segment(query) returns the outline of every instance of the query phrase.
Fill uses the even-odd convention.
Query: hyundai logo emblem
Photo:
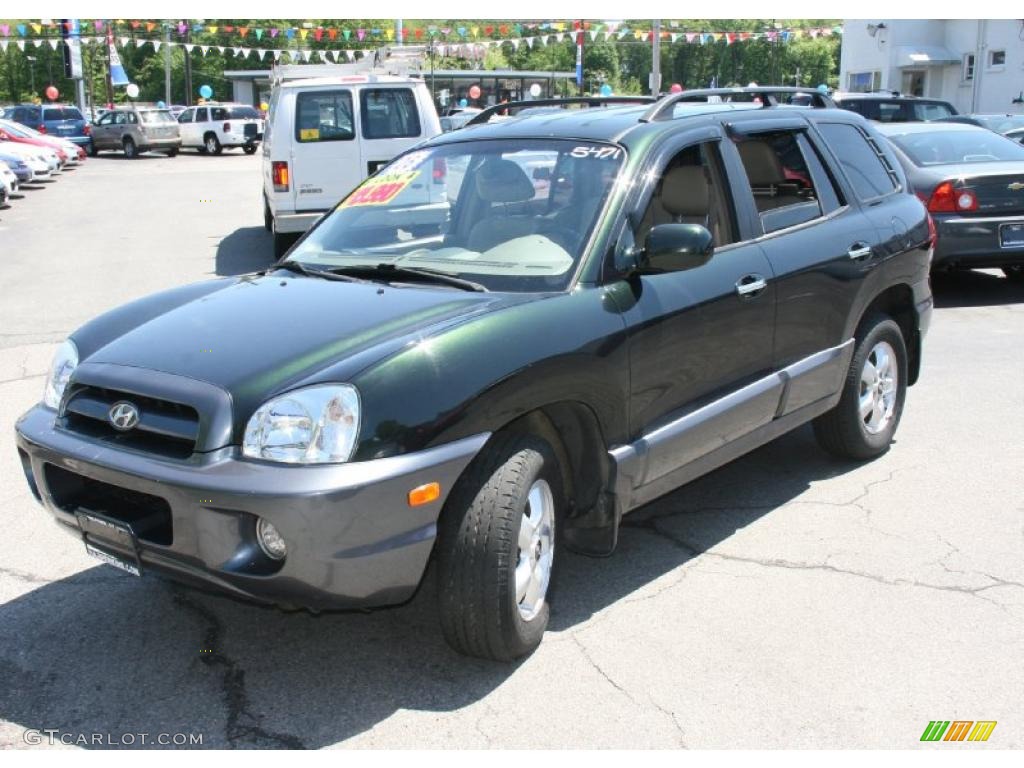
[[[139,411],[135,405],[126,401],[118,401],[111,406],[108,412],[108,419],[113,427],[120,431],[128,431],[135,427],[139,421]]]

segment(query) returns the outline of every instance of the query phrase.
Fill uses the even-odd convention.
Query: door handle
[[[748,274],[740,279],[735,285],[736,292],[742,298],[752,298],[760,294],[767,286],[767,280],[762,276],[758,274]]]
[[[855,261],[860,261],[870,257],[873,252],[871,246],[862,242],[858,242],[851,246],[848,252],[849,258]]]

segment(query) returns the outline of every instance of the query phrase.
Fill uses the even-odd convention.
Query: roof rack
[[[500,112],[537,107],[562,106],[574,104],[596,107],[625,104],[649,104],[655,101],[651,96],[593,96],[587,97],[553,98],[499,103],[486,108],[467,122],[466,127],[488,122],[492,116]]]
[[[733,97],[741,95],[747,95],[761,98],[763,108],[779,107],[778,94],[803,95],[810,96],[811,107],[818,108],[832,108],[836,106],[829,96],[816,89],[784,86],[758,86],[756,87],[714,88],[690,90],[663,97],[651,106],[640,119],[641,122],[653,122],[673,119],[674,106],[680,103],[709,101],[711,97]]]

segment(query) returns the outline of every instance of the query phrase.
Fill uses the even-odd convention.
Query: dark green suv
[[[98,557],[131,573],[159,572],[255,600],[315,610],[386,605],[411,598],[431,557],[436,558],[441,628],[462,653],[509,660],[537,647],[549,619],[548,590],[563,547],[598,556],[613,552],[622,515],[809,420],[826,450],[847,458],[870,459],[887,450],[918,372],[932,301],[927,279],[933,238],[923,205],[905,190],[901,166],[865,120],[844,110],[779,105],[775,89],[691,91],[646,105],[620,105],[517,116],[517,104],[500,105],[504,115],[431,140],[400,156],[348,195],[266,272],[178,287],[113,310],[74,332],[57,353],[40,403],[17,422],[17,445],[29,484],[56,519]]]

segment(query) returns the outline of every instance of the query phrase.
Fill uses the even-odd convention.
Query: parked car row
[[[0,205],[7,205],[22,186],[35,184],[56,178],[65,168],[76,166],[87,158],[84,149],[67,139],[42,133],[23,125],[0,118]]]

